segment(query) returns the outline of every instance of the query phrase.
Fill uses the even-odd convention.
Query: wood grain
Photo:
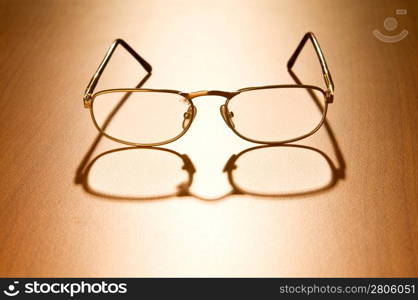
[[[417,147],[418,62],[417,57],[417,1],[293,1],[0,1],[0,171],[0,276],[418,276]],[[323,49],[336,86],[334,103],[329,108],[327,125],[310,138],[295,143],[319,149],[329,158],[339,176],[333,185],[320,192],[291,197],[221,196],[229,193],[231,187],[222,169],[230,156],[255,145],[242,140],[226,127],[219,113],[223,98],[205,96],[196,101],[198,113],[190,131],[180,140],[165,147],[189,156],[196,169],[190,192],[197,195],[154,200],[121,200],[94,195],[75,179],[95,157],[108,150],[124,147],[99,136],[81,102],[84,89],[111,42],[116,38],[123,38],[151,63],[154,71],[144,86],[191,91],[210,89],[233,91],[241,87],[295,82],[285,68],[287,60],[306,31],[315,32]],[[120,50],[97,88],[134,87],[143,75],[131,58]],[[124,182],[134,182],[116,161],[98,161],[91,168],[89,184],[120,192],[115,173]],[[307,46],[294,68],[302,83],[323,85],[320,68],[312,48]],[[404,27],[410,34],[397,44],[382,43],[371,34],[375,28],[384,32],[383,19],[394,15],[398,21],[397,33]],[[246,174],[253,183],[273,183],[277,180],[260,171],[262,156],[258,156]],[[319,176],[327,176],[326,169],[314,163],[310,168]],[[305,164],[290,169],[303,181]],[[396,16],[395,9],[408,9],[408,15]],[[219,200],[202,200],[198,197],[223,197]],[[141,165],[136,171],[148,168],[157,172],[153,166]],[[130,158],[120,155],[112,157],[122,161]],[[163,185],[155,181],[155,193]],[[285,158],[280,158],[281,163],[293,163]]]

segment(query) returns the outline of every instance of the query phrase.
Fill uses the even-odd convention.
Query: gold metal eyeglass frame
[[[100,133],[112,140],[124,144],[135,146],[156,146],[170,143],[178,139],[184,135],[190,127],[197,111],[192,101],[194,98],[211,95],[225,97],[227,101],[220,108],[221,115],[229,128],[240,137],[251,142],[270,145],[288,143],[303,139],[313,134],[323,125],[328,108],[328,104],[333,103],[335,87],[323,53],[315,36],[312,32],[307,32],[288,61],[287,67],[290,73],[296,60],[304,46],[309,39],[312,43],[320,63],[326,87],[325,91],[321,88],[313,85],[295,84],[273,85],[250,87],[243,88],[233,92],[214,90],[206,90],[187,93],[176,90],[166,89],[134,88],[127,88],[107,89],[92,94],[102,74],[118,45],[122,45],[141,65],[147,72],[147,79],[151,74],[152,70],[152,66],[137,53],[122,39],[117,39],[113,42],[89,83],[85,91],[83,99],[84,107],[90,110],[90,114],[94,124]],[[295,138],[279,141],[263,141],[251,139],[242,135],[236,130],[232,120],[233,115],[228,111],[228,104],[233,97],[243,92],[265,89],[274,89],[276,88],[304,88],[321,92],[325,100],[322,117],[319,124],[311,131],[304,135]],[[184,127],[182,132],[176,136],[168,140],[156,143],[134,143],[118,139],[109,135],[104,132],[104,128],[120,106],[113,110],[102,129],[97,123],[93,111],[93,104],[96,97],[100,95],[116,92],[121,92],[126,93],[125,100],[134,92],[153,92],[177,94],[181,96],[188,102],[189,106],[188,114],[191,121]]]

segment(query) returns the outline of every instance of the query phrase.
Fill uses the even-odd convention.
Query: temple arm
[[[333,100],[335,87],[329,70],[325,59],[323,53],[315,36],[312,32],[306,33],[293,54],[289,60],[287,64],[287,68],[290,69],[292,68],[297,58],[304,46],[308,39],[311,40],[319,60],[322,69],[323,75],[327,89],[326,92],[327,101],[332,102]]]
[[[116,39],[112,44],[106,54],[104,58],[99,66],[97,70],[91,79],[85,91],[83,99],[85,106],[87,107],[89,106],[90,98],[105,68],[112,56],[114,52],[119,44],[123,46],[141,65],[148,73],[151,73],[152,69],[151,65],[146,61],[137,53],[124,41],[121,39]]]

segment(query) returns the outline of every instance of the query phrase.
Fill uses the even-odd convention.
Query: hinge
[[[90,109],[91,107],[92,97],[91,99],[91,94],[87,94],[83,97],[84,107]]]
[[[326,101],[329,103],[333,103],[334,97],[334,92],[333,94],[332,90],[329,89],[325,91]]]
[[[328,103],[333,103],[334,94],[333,89],[333,87],[329,76],[326,72],[324,75],[324,79],[327,87],[326,94],[326,98]]]

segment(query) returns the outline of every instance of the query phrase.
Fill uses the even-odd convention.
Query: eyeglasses
[[[312,32],[306,33],[287,63],[287,67],[290,72],[299,54],[308,40],[312,42],[320,63],[326,87],[326,91],[318,86],[298,84],[272,85],[242,88],[234,92],[214,90],[192,92],[188,93],[175,90],[161,89],[127,88],[108,89],[93,93],[96,86],[105,68],[118,45],[122,46],[137,60],[150,76],[152,69],[151,65],[133,50],[125,41],[118,39],[113,42],[87,87],[83,100],[85,108],[89,109],[95,126],[103,135],[113,140],[124,144],[136,146],[154,146],[166,144],[175,141],[185,134],[190,127],[196,115],[197,111],[193,103],[194,98],[211,95],[224,97],[226,101],[220,108],[220,113],[227,126],[240,137],[248,141],[263,144],[278,144],[296,141],[311,135],[321,127],[325,120],[328,104],[333,103],[334,93],[334,85],[322,51],[316,38]],[[321,101],[317,102],[312,101],[312,95]]]

